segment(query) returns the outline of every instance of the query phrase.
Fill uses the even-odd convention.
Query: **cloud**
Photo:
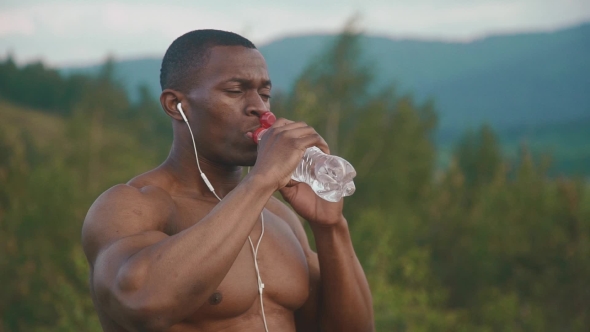
[[[517,26],[522,23],[527,7],[521,2],[506,3],[494,1],[479,2],[474,1],[467,3],[458,3],[454,5],[435,3],[426,4],[416,3],[409,5],[404,5],[393,3],[386,9],[372,13],[371,22],[373,28],[387,34],[398,36],[405,36],[459,40],[471,39],[483,33],[488,33],[492,30],[512,25]]]
[[[320,10],[310,11],[308,7],[283,7],[277,4],[263,8],[249,5],[188,7],[180,4],[158,3],[139,4],[116,2],[99,3],[95,2],[67,3],[63,2],[50,4],[46,3],[22,7],[13,7],[0,10],[0,39],[0,48],[18,34],[31,36],[30,42],[44,38],[53,41],[54,45],[66,49],[76,42],[80,48],[87,39],[94,39],[97,44],[102,44],[105,49],[113,45],[128,44],[133,47],[137,47],[139,43],[152,44],[151,49],[165,48],[175,38],[188,31],[205,28],[228,30],[246,35],[257,43],[262,43],[282,34],[321,31],[336,31],[345,19],[353,11],[344,6],[327,14]],[[42,50],[50,53],[55,50]]]
[[[0,37],[8,35],[20,35],[29,36],[35,34],[35,26],[34,21],[26,11],[21,9],[11,12],[0,12]]]
[[[123,32],[129,34],[138,34],[148,31],[173,39],[186,32],[197,29],[209,28],[233,31],[239,33],[249,34],[251,39],[258,42],[267,40],[282,32],[287,31],[317,30],[318,28],[335,29],[339,28],[343,21],[350,12],[341,9],[332,11],[328,16],[322,11],[310,11],[308,7],[288,8],[278,5],[262,8],[254,6],[236,6],[219,8],[215,6],[203,7],[188,7],[179,5],[161,4],[149,4],[140,6],[118,3],[107,3],[102,14],[102,25],[107,29],[114,32]]]
[[[230,30],[244,35],[260,45],[286,35],[309,33],[336,33],[355,11],[362,15],[361,25],[367,33],[377,33],[397,37],[415,37],[431,39],[469,40],[486,34],[506,31],[539,30],[558,27],[590,19],[590,0],[416,0],[412,1],[392,0],[331,0],[327,1],[307,0],[292,2],[254,0],[234,3],[192,0],[167,2],[152,0],[103,1],[93,0],[47,3],[40,0],[18,0],[9,5],[0,4],[0,52],[12,49],[21,57],[36,58],[42,56],[54,63],[85,60],[93,53],[95,60],[110,52],[125,57],[149,54],[162,54],[173,39],[188,31],[203,28]]]

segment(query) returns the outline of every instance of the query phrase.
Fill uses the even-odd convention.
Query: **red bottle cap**
[[[272,126],[276,120],[276,117],[272,112],[268,111],[268,112],[263,113],[260,118],[260,123],[263,128],[268,128]]]
[[[259,141],[264,133],[267,131],[267,128],[261,127],[257,129],[256,129],[253,134],[252,137],[253,141],[257,144],[259,143]]]

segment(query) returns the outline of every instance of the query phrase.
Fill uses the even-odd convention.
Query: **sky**
[[[550,31],[590,21],[590,0],[336,0],[214,1],[192,0],[188,1],[136,0],[117,1],[101,0],[52,1],[44,0],[1,0],[0,5],[0,59],[11,54],[20,64],[40,60],[52,66],[81,65],[97,63],[109,55],[121,59],[136,58],[144,56],[161,56],[175,38],[191,30],[209,28],[232,31],[243,35],[259,46],[286,36],[314,33],[337,33],[349,18],[356,14],[360,17],[358,24],[365,33],[396,38],[413,38],[433,40],[469,41],[489,35],[519,32]]]

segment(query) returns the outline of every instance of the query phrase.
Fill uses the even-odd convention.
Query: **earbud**
[[[182,109],[182,107],[181,103],[178,103],[177,105],[177,109],[180,113],[185,122],[188,124],[188,120],[184,113]]]

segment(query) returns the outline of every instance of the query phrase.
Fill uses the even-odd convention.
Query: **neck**
[[[197,196],[214,197],[202,178],[199,172],[192,143],[185,144],[186,140],[181,144],[175,139],[168,157],[161,167],[173,176],[176,180],[175,192],[180,196]],[[198,158],[201,170],[206,175],[213,187],[216,193],[220,198],[224,197],[240,183],[242,175],[242,167],[224,165],[211,161],[199,153]]]

